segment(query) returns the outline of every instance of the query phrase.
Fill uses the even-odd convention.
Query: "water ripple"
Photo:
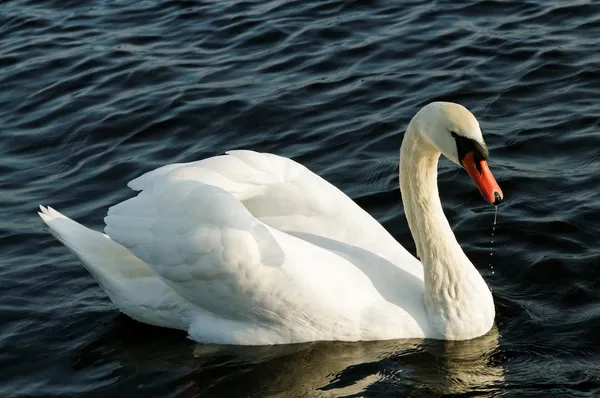
[[[580,0],[576,2],[472,0],[462,2],[413,0],[397,4],[380,1],[128,1],[11,0],[4,3],[0,17],[0,190],[3,200],[0,215],[0,312],[5,320],[0,330],[0,390],[3,396],[98,396],[126,394],[144,396],[290,396],[375,396],[465,394],[472,396],[596,396],[600,388],[598,330],[600,202],[596,199],[600,165],[599,64],[596,48],[600,35],[600,2]],[[35,213],[37,203],[49,203],[92,228],[100,228],[107,207],[132,195],[124,184],[143,172],[164,164],[195,160],[241,147],[293,156],[340,187],[384,224],[410,250],[415,250],[400,205],[397,176],[397,158],[403,130],[418,108],[431,100],[461,101],[479,117],[491,152],[491,166],[507,198],[500,211],[491,271],[488,266],[492,215],[462,171],[445,161],[440,164],[439,183],[445,210],[462,245],[487,280],[496,298],[498,331],[471,344],[428,342],[302,345],[295,347],[242,349],[196,346],[179,333],[140,325],[121,316],[85,270],[43,228]]]

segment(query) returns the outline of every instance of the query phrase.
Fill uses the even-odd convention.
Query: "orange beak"
[[[503,200],[503,193],[491,172],[486,161],[482,160],[475,161],[473,152],[468,152],[461,161],[461,163],[475,183],[481,194],[490,204],[497,205]]]

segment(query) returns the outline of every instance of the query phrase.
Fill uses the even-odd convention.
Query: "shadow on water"
[[[120,381],[102,389],[101,396],[110,396],[111,392],[134,391],[133,396],[222,397],[288,397],[437,396],[448,394],[465,394],[470,397],[493,397],[498,395],[500,386],[504,380],[504,369],[494,358],[498,351],[498,332],[496,328],[483,337],[469,341],[455,342],[412,340],[349,343],[339,342],[321,342],[291,345],[246,347],[238,346],[201,345],[189,341],[179,332],[147,326],[120,315],[119,320],[96,339],[74,354],[73,365],[75,369],[98,368],[112,368],[110,379]],[[92,392],[84,396],[99,396]]]

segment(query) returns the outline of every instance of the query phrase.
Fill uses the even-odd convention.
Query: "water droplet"
[[[492,257],[493,255],[493,248],[495,231],[497,222],[498,210],[498,206],[495,206],[495,211],[493,225],[491,235],[492,238],[490,244],[490,257]],[[491,271],[492,276],[493,275],[495,274],[494,267],[492,263],[490,258],[490,261],[488,265]]]

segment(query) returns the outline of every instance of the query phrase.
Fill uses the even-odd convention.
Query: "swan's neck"
[[[492,296],[484,280],[461,249],[443,212],[437,186],[437,169],[440,153],[419,131],[418,116],[411,121],[403,140],[400,157],[400,184],[404,208],[411,232],[416,244],[417,254],[424,266],[425,302],[431,326],[439,333],[441,338],[452,339],[467,339],[484,334],[491,328],[495,314]]]

